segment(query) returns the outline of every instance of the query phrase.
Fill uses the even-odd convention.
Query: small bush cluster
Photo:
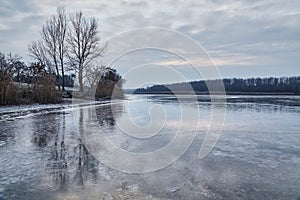
[[[122,87],[123,81],[122,77],[118,74],[116,70],[111,68],[107,67],[105,71],[105,73],[103,73],[98,83],[95,95],[96,98],[122,98],[124,94],[123,93]]]

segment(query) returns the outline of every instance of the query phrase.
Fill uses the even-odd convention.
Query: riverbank
[[[231,91],[227,92],[226,90],[225,94],[223,93],[225,92],[211,92],[205,91],[207,92],[191,91],[179,91],[167,92],[163,91],[149,92],[135,92],[132,90],[128,90],[127,93],[129,94],[133,93],[134,94],[157,94],[174,95],[172,94],[181,95],[219,95],[249,95],[247,96],[255,95],[266,96],[270,95],[275,96],[286,95],[295,96],[300,96],[300,93],[282,92],[277,93],[275,92],[229,92]]]

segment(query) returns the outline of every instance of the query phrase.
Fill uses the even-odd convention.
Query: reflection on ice
[[[108,102],[87,102],[73,106],[67,105],[33,109],[27,113],[8,108],[0,109],[0,191],[0,199],[107,199],[111,198],[130,199],[218,199],[224,198],[243,199],[247,198],[254,199],[296,199],[300,197],[299,189],[300,181],[297,175],[300,174],[300,133],[299,97],[230,97],[226,106],[227,112],[225,124],[221,137],[214,149],[205,159],[198,159],[198,153],[205,134],[210,125],[211,105],[207,96],[198,98],[198,103],[189,103],[189,97],[183,97],[184,105],[188,112],[192,114],[193,108],[199,108],[198,120],[191,114],[180,126],[186,135],[195,130],[196,121],[199,122],[194,142],[185,154],[171,165],[156,172],[141,174],[130,174],[117,171],[104,165],[89,150],[80,134],[90,127],[84,127],[89,119],[95,120],[88,124],[102,130],[109,141],[118,147],[131,152],[146,153],[162,148],[172,141],[180,124],[180,108],[177,101],[173,96],[163,95],[137,95],[131,97],[127,100],[116,102],[112,105]],[[142,128],[152,122],[148,110],[154,104],[163,106],[166,110],[167,119],[164,125],[164,129],[154,136],[149,138],[136,138],[138,132],[127,134],[120,129],[120,125],[126,128],[128,115]],[[89,139],[97,136],[97,132],[92,132]],[[153,120],[154,124],[159,124],[159,120]],[[218,115],[218,106],[215,111]]]

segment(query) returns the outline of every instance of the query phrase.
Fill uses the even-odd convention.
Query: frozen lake
[[[208,96],[198,96],[196,102],[184,95],[182,103],[170,95],[131,95],[125,100],[119,100],[96,102],[86,102],[74,101],[74,105],[69,104],[4,107],[0,108],[0,199],[34,200],[47,199],[300,199],[300,96],[229,96],[226,105],[226,116],[221,136],[210,153],[203,159],[199,159],[199,150],[209,127],[222,122],[215,121],[211,122],[211,114],[212,108],[216,114],[223,112],[224,106],[212,106]],[[185,134],[181,139],[186,139],[190,134],[195,133],[195,138],[187,150],[170,164],[155,171],[147,173],[127,173],[106,164],[114,162],[124,164],[120,168],[132,165],[123,157],[114,157],[116,154],[101,157],[102,143],[104,137],[118,148],[135,153],[153,152],[169,144],[176,135],[180,125],[180,130]],[[152,162],[160,164],[174,155],[164,155],[158,160]],[[139,169],[146,167],[152,163],[137,163]],[[182,110],[190,114],[182,117]],[[178,151],[175,145],[170,153]],[[197,120],[199,124],[197,128],[194,126]],[[131,125],[130,120],[134,121],[134,126]]]

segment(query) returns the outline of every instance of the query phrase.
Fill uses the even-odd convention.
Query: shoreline
[[[234,95],[244,95],[249,96],[253,95],[262,96],[280,96],[284,95],[289,96],[300,96],[300,93],[295,93],[283,92],[279,93],[267,92],[261,93],[263,92],[226,92],[225,94],[222,92],[210,92],[212,93],[206,92],[197,92],[193,93],[189,92],[179,91],[175,93],[179,95],[229,95],[227,96]],[[141,94],[143,95],[147,94],[151,94],[170,95],[175,95],[174,93],[170,92],[139,92],[137,93],[126,93],[128,94],[132,94],[137,95]]]

